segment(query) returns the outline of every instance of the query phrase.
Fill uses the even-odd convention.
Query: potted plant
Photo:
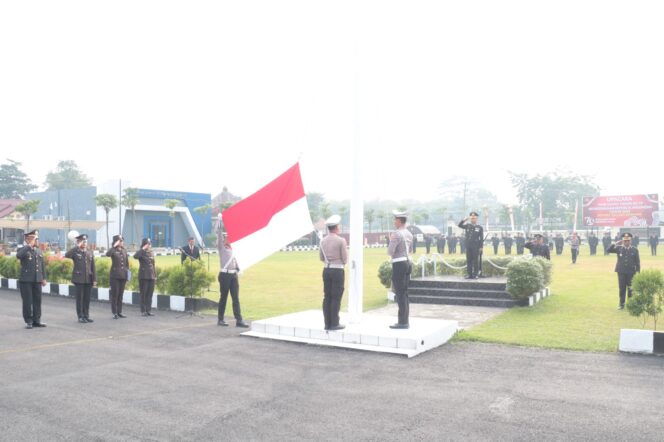
[[[652,319],[653,325],[653,330],[621,329],[619,347],[620,351],[644,353],[664,354],[664,332],[656,332],[658,319],[664,308],[664,275],[660,270],[648,269],[636,275],[632,282],[632,289],[635,294],[627,303],[626,307],[630,315],[640,318],[643,327],[645,328],[648,319]]]

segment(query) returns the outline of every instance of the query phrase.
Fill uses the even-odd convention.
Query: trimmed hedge
[[[508,264],[506,273],[507,279],[506,291],[513,297],[519,299],[523,299],[544,288],[544,278],[542,266],[533,260],[525,259],[517,259]]]

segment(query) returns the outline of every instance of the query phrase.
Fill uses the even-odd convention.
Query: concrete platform
[[[356,324],[349,324],[347,314],[341,313],[341,324],[346,325],[345,329],[337,331],[324,331],[322,313],[318,310],[310,310],[251,322],[251,330],[241,335],[248,336],[327,346],[333,346],[360,350],[401,354],[410,357],[439,346],[445,343],[454,336],[458,329],[458,321],[410,317],[410,328],[405,330],[391,330],[388,326],[396,322],[396,316],[372,315],[363,315],[361,322]]]

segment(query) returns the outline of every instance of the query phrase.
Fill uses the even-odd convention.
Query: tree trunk
[[[105,210],[106,218],[106,227],[107,245],[107,249],[110,249],[109,229],[109,210]]]

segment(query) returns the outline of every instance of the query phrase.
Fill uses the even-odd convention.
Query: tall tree
[[[372,208],[365,210],[365,218],[367,222],[368,226],[369,233],[373,232],[372,231],[372,225],[374,220],[375,214],[375,210]]]
[[[79,169],[75,161],[71,160],[64,160],[59,162],[54,172],[48,172],[45,183],[47,187],[47,190],[56,190],[77,188],[89,186],[92,184],[92,180],[82,172]]]
[[[109,227],[109,215],[110,211],[118,206],[118,201],[115,195],[109,194],[98,194],[95,198],[96,205],[103,208],[105,212],[106,220],[106,230],[107,244],[107,248],[110,248]]]
[[[20,169],[21,163],[7,158],[7,164],[0,165],[0,199],[19,199],[23,197],[28,193],[36,189],[38,187],[33,184],[26,174]]]
[[[599,188],[593,181],[592,177],[573,174],[567,171],[557,171],[551,174],[530,176],[526,174],[510,173],[512,185],[517,190],[517,196],[521,205],[528,209],[528,212],[539,216],[539,203],[543,204],[543,218],[559,218],[567,222],[573,218],[575,204],[584,196],[595,196],[599,194]],[[581,218],[581,212],[578,217]]]
[[[169,215],[169,216],[174,217],[175,213],[174,208],[180,203],[180,199],[167,199],[164,201],[164,205],[170,210]]]
[[[31,215],[37,211],[41,200],[28,200],[19,204],[15,207],[15,211],[25,216],[27,220],[27,225],[26,232],[30,232],[30,223]]]
[[[136,219],[135,208],[139,201],[138,196],[138,188],[128,187],[123,190],[122,200],[122,204],[126,207],[130,209],[132,213],[133,227],[133,234],[132,243],[136,245],[138,236],[137,229],[137,224]]]
[[[324,197],[322,193],[315,192],[311,192],[306,194],[307,203],[312,221],[312,222],[316,222],[318,218],[319,214],[320,207],[324,200]]]

